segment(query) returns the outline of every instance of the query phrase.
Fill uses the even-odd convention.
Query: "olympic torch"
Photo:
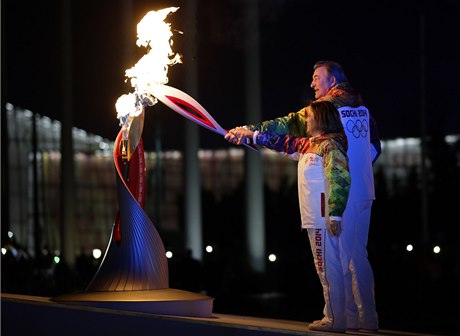
[[[103,259],[94,277],[84,292],[59,296],[53,300],[60,302],[75,302],[108,308],[149,312],[162,315],[166,314],[210,317],[212,313],[212,304],[213,298],[199,294],[169,288],[169,274],[165,248],[158,231],[144,210],[146,179],[146,170],[142,134],[144,123],[145,107],[154,105],[158,101],[152,93],[153,86],[167,83],[167,70],[170,65],[180,62],[180,57],[172,52],[170,38],[172,34],[169,25],[163,21],[168,14],[179,9],[173,7],[150,12],[138,23],[138,45],[150,48],[134,67],[126,71],[126,75],[131,79],[131,84],[135,89],[133,93],[125,94],[119,97],[115,105],[121,128],[115,141],[113,155],[116,172],[116,183],[119,209],[113,225],[111,237]]]
[[[193,98],[184,92],[173,87],[165,85],[153,85],[151,88],[151,92],[157,99],[176,112],[195,123],[220,135],[225,135],[229,132],[221,127],[206,109]],[[257,151],[257,148],[253,145],[244,143],[245,146],[249,148]]]
[[[137,45],[147,47],[148,51],[138,62],[135,66],[130,69],[126,70],[126,76],[130,79],[131,85],[134,89],[134,93],[122,96],[117,100],[116,108],[122,129],[123,137],[121,144],[121,149],[125,160],[129,160],[133,149],[136,145],[142,132],[144,107],[156,104],[159,100],[174,111],[197,124],[221,135],[225,135],[229,132],[221,127],[206,109],[193,98],[184,92],[166,85],[168,81],[167,73],[170,66],[181,62],[180,55],[172,51],[172,34],[170,24],[163,22],[167,15],[176,11],[178,7],[172,7],[155,12],[149,12],[137,25],[138,38]],[[257,150],[254,146],[245,145],[252,149]]]

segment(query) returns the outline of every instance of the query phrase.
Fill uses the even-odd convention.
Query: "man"
[[[378,331],[378,319],[375,302],[373,271],[367,257],[367,245],[372,203],[375,198],[372,165],[381,153],[381,148],[375,123],[368,111],[364,106],[361,96],[349,83],[342,68],[338,63],[330,61],[320,61],[315,64],[311,87],[315,92],[315,101],[331,101],[339,110],[348,140],[348,149],[347,154],[350,163],[351,187],[347,206],[342,219],[342,232],[339,237],[339,241],[345,288],[347,329],[369,331]],[[244,126],[250,130],[262,132],[270,131],[282,135],[290,135],[296,137],[308,137],[305,108],[297,112],[291,113],[286,116],[252,125]],[[310,329],[327,331],[332,329],[328,321],[324,319],[310,323]],[[230,131],[236,136],[228,136],[227,140],[234,143],[240,143],[242,139],[237,128]]]

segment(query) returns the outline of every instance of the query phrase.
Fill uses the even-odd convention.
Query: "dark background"
[[[460,115],[457,102],[459,89],[459,37],[459,0],[417,1],[344,1],[266,0],[260,2],[260,24],[262,103],[262,119],[269,119],[297,110],[313,95],[310,86],[313,62],[324,59],[336,60],[342,64],[352,84],[361,91],[367,105],[377,121],[381,139],[426,136],[430,161],[428,206],[429,238],[421,253],[409,254],[401,253],[406,243],[421,240],[420,177],[414,169],[407,181],[392,180],[396,195],[390,198],[382,171],[375,172],[377,199],[374,204],[369,242],[369,256],[374,268],[377,289],[376,296],[382,328],[453,335],[458,328],[458,229],[456,192],[459,188],[458,148],[447,148],[441,139],[447,134],[460,134]],[[295,225],[281,227],[278,223],[298,223],[297,189],[286,188],[275,193],[265,190],[268,248],[280,250],[279,263],[268,265],[267,275],[262,278],[247,271],[242,245],[244,241],[244,205],[240,191],[218,202],[204,192],[203,205],[214,212],[204,211],[204,236],[220,238],[222,248],[219,260],[205,260],[206,290],[216,298],[216,311],[310,321],[321,317],[321,289],[313,268],[307,241]],[[149,11],[171,6],[181,7],[186,1],[132,1],[132,23],[128,32],[122,23],[126,8],[123,1],[71,0],[72,37],[71,48],[74,126],[113,140],[119,130],[114,104],[119,95],[133,91],[125,81],[124,72],[135,64],[146,51],[135,46],[135,24]],[[6,102],[61,121],[64,100],[62,96],[62,6],[59,0],[41,1],[5,0],[2,4],[2,114]],[[246,123],[244,70],[245,0],[223,1],[199,0],[197,44],[193,55],[183,55],[198,63],[199,86],[196,98],[225,129]],[[160,126],[163,147],[182,149],[184,125],[190,122],[159,104],[148,108],[143,136],[146,150],[155,148],[155,130]],[[58,287],[51,288],[40,282],[19,289],[20,281],[15,281],[12,292],[25,292],[37,295],[58,295],[87,282],[69,284],[65,269],[56,273]],[[170,16],[172,27],[185,33],[174,35],[174,50],[182,54],[187,33],[183,8]],[[218,135],[203,129],[200,133],[202,148],[227,148],[231,146]],[[169,69],[170,85],[185,91],[185,62]],[[171,274],[171,288],[186,287],[179,271]],[[443,254],[433,255],[430,250],[435,242],[443,245]],[[426,113],[426,128],[422,129],[422,110]],[[219,226],[215,222],[215,214],[229,214],[220,218]],[[171,271],[185,266],[171,265]],[[267,296],[267,292],[281,294]]]
[[[336,60],[342,64],[352,84],[359,89],[378,122],[382,139],[421,136],[421,96],[425,99],[427,134],[457,134],[460,128],[460,114],[456,103],[459,89],[458,80],[459,39],[458,0],[420,1],[344,1],[312,2],[301,0],[272,0],[260,2],[260,27],[262,99],[262,116],[264,120],[296,111],[313,95],[310,86],[313,62],[324,59]],[[132,1],[132,18],[131,31],[124,31],[122,22],[125,9],[122,1],[71,1],[72,24],[73,116],[75,126],[113,140],[119,130],[114,104],[121,94],[133,91],[125,80],[124,71],[134,65],[146,51],[135,46],[137,22],[150,10],[182,5],[182,1]],[[62,108],[62,24],[62,12],[59,0],[41,1],[2,0],[2,101],[60,120]],[[193,55],[185,55],[186,59],[197,62],[199,79],[197,99],[225,129],[245,123],[244,44],[245,32],[244,17],[246,9],[244,0],[222,1],[200,0],[197,9],[197,45]],[[179,147],[183,145],[181,117],[157,104],[147,110],[145,138],[146,149],[155,147],[149,131],[158,122],[163,126],[164,147]],[[180,9],[169,17],[172,27],[185,33],[174,35],[174,51],[183,54],[183,46],[188,32],[184,31],[185,10]],[[171,67],[169,71],[170,85],[184,90],[185,63]],[[227,147],[228,143],[203,129],[201,147]],[[425,23],[422,34],[420,20],[423,14]],[[422,92],[421,78],[426,84]]]

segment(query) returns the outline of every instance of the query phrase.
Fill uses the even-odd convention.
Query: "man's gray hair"
[[[314,64],[313,69],[314,70],[315,70],[320,67],[325,67],[329,74],[335,77],[337,81],[337,83],[344,82],[348,81],[348,80],[344,72],[342,67],[339,63],[332,61],[319,61]]]

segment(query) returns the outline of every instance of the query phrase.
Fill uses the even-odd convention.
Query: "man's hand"
[[[326,229],[334,236],[339,236],[341,232],[341,221],[332,220],[328,220],[330,221],[326,223]]]
[[[243,127],[237,127],[230,130],[229,131],[224,137],[228,142],[239,145],[246,142],[246,139],[252,139],[254,132],[247,129]]]

